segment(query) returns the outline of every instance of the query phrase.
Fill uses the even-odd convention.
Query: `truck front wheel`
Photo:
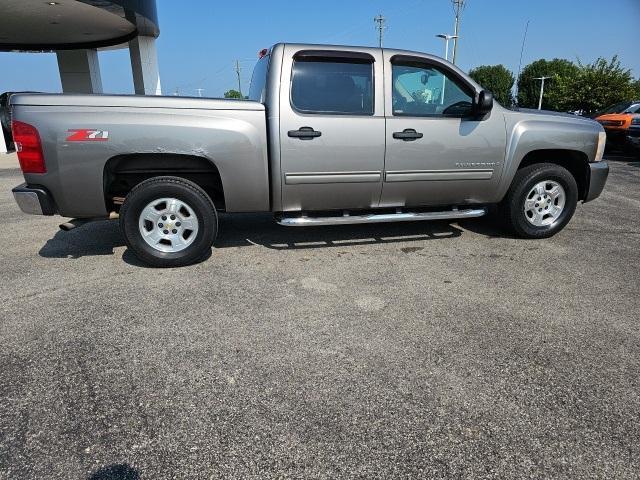
[[[575,211],[578,199],[578,190],[576,182],[572,174],[566,169],[555,164],[547,163],[541,163],[528,166],[518,171],[505,198],[500,205],[502,212],[508,226],[519,236],[525,238],[545,238],[553,236],[565,227],[572,217]]]
[[[195,263],[202,260],[210,253],[212,244],[217,234],[217,214],[213,203],[205,191],[193,182],[178,177],[162,176],[149,179],[135,186],[127,195],[120,211],[120,225],[127,245],[143,262],[156,267],[177,267]]]

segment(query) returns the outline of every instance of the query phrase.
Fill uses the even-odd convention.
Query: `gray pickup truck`
[[[177,266],[197,262],[209,254],[218,230],[217,212],[273,212],[277,221],[286,227],[482,217],[493,204],[510,230],[525,238],[546,238],[558,232],[569,222],[579,201],[588,202],[601,194],[609,170],[602,158],[605,142],[604,129],[593,120],[548,112],[508,110],[493,101],[492,95],[459,69],[438,57],[416,52],[363,47],[278,44],[262,52],[254,70],[248,100],[132,96],[23,94],[12,96],[12,129],[26,183],[12,190],[18,204],[25,213],[74,217],[76,223],[89,219],[118,217],[127,245],[146,263],[156,266]]]

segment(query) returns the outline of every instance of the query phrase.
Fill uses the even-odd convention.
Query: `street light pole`
[[[449,40],[457,38],[457,35],[441,34],[437,34],[436,37],[443,39],[445,42],[445,60],[448,60],[449,44]],[[442,105],[444,102],[444,97],[445,85],[446,77],[443,75],[441,95],[440,96],[440,104]]]
[[[545,80],[551,78],[550,76],[544,76],[542,77],[537,77],[533,79],[537,80],[541,80],[541,84],[540,91],[539,99],[538,110],[541,110],[544,90],[544,86]]]
[[[444,55],[445,60],[448,60],[449,44],[449,40],[458,38],[457,37],[457,35],[441,34],[439,34],[435,36],[444,40],[445,40],[445,57]]]

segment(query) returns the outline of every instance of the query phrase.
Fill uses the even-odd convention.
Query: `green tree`
[[[229,90],[224,93],[224,98],[243,99],[243,98],[240,92],[236,90],[232,89],[230,90]]]
[[[508,107],[513,104],[513,99],[512,90],[514,83],[514,77],[511,71],[507,69],[503,64],[498,65],[485,65],[477,67],[471,70],[469,74],[474,80],[485,88],[492,92],[496,100],[503,105]]]
[[[545,82],[542,106],[545,109],[560,111],[566,111],[571,109],[570,103],[566,97],[566,88],[578,74],[581,68],[569,60],[556,58],[552,60],[540,59],[529,64],[522,71],[518,83],[518,95],[517,102],[520,107],[537,108],[539,99],[541,81],[535,78],[550,77]]]
[[[616,55],[610,60],[600,57],[592,63],[584,65],[578,61],[579,72],[577,76],[563,86],[564,92],[571,109],[581,110],[586,114],[594,113],[610,105],[623,101],[634,100],[638,93],[637,80],[633,78],[630,70],[621,66],[621,62]]]

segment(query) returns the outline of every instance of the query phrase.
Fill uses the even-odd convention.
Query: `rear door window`
[[[291,92],[291,103],[293,108],[301,113],[327,114],[373,115],[374,110],[373,63],[365,61],[337,58],[315,59],[304,59],[295,60],[293,66]]]

